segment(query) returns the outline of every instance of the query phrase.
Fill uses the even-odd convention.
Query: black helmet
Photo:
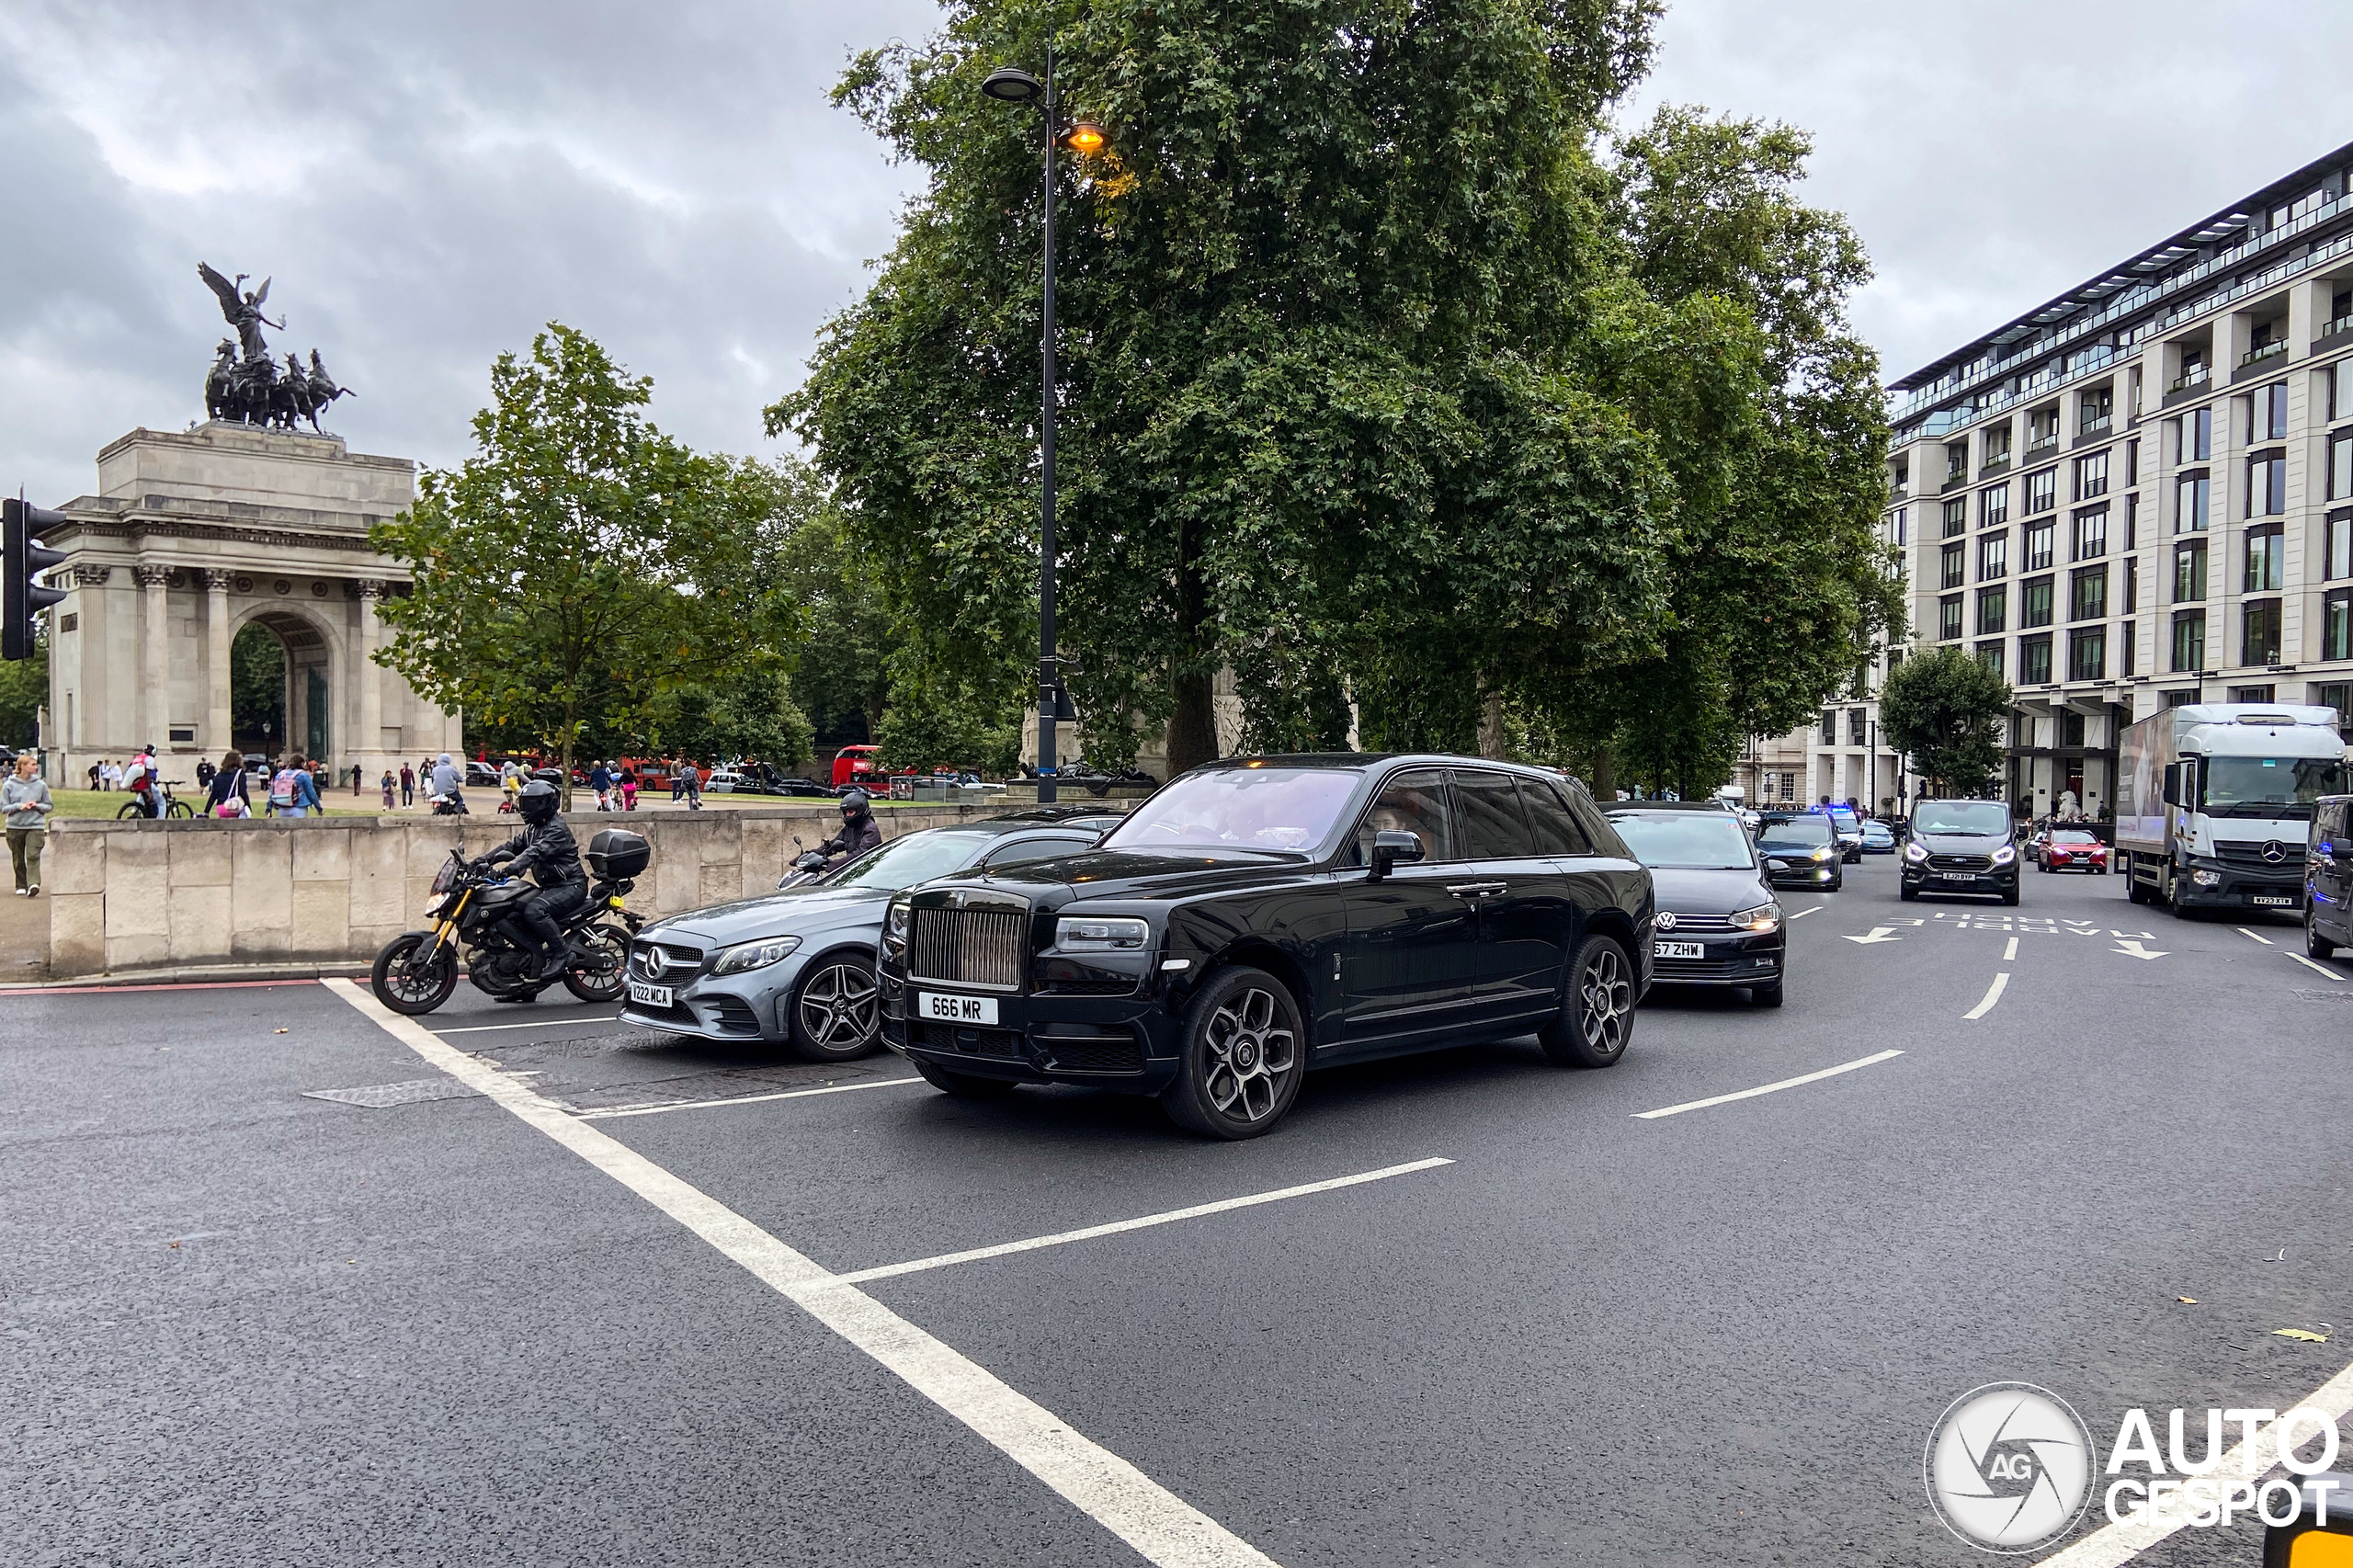
[[[845,817],[853,818],[868,813],[870,798],[862,789],[851,788],[840,798],[840,809]]]
[[[548,822],[556,814],[560,801],[559,790],[543,779],[535,778],[518,792],[518,809],[526,821],[535,825]]]

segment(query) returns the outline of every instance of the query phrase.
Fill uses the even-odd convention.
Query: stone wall
[[[196,820],[180,822],[59,821],[50,835],[43,898],[51,903],[49,967],[51,979],[233,965],[339,964],[368,961],[395,934],[422,926],[428,885],[453,848],[479,856],[519,830],[514,817],[405,818],[340,814],[303,819]],[[585,848],[598,829],[619,826],[644,834],[653,846],[653,862],[630,896],[631,908],[654,917],[771,891],[793,855],[795,835],[813,847],[839,828],[831,808],[779,808],[630,814],[571,813],[567,818]],[[944,807],[877,812],[886,836],[995,814],[1002,807]]]

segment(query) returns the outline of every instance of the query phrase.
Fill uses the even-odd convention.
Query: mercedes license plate
[[[2251,900],[2254,904],[2263,906],[2293,906],[2298,901],[2291,896],[2254,895]]]
[[[1656,941],[1654,945],[1654,957],[1662,959],[1687,959],[1697,960],[1704,957],[1704,945],[1698,942],[1674,941]]]
[[[654,984],[632,979],[628,982],[628,993],[631,1003],[667,1009],[674,1006],[674,987]]]
[[[923,993],[919,996],[918,1011],[923,1019],[972,1026],[995,1027],[998,1022],[998,1003],[995,997]]]

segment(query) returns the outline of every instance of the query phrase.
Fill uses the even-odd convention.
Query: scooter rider
[[[529,870],[539,888],[519,908],[518,920],[540,948],[540,960],[536,979],[548,980],[563,974],[567,952],[561,922],[585,903],[586,881],[576,839],[558,811],[560,794],[553,785],[535,778],[517,797],[525,830],[477,863],[489,867],[503,865],[509,875]]]
[[[880,846],[881,842],[880,828],[871,812],[868,795],[863,790],[852,788],[841,798],[840,806],[844,825],[840,834],[818,846],[818,852],[830,860],[836,857],[854,858]]]

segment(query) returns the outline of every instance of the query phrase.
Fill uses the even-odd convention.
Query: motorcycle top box
[[[586,851],[585,858],[593,874],[600,880],[620,881],[634,879],[645,870],[651,859],[651,846],[642,835],[624,830],[608,829],[596,834]]]

